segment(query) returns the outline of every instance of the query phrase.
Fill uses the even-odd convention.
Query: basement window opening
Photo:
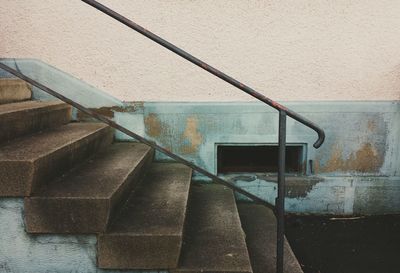
[[[217,145],[217,171],[219,174],[234,173],[260,173],[258,172],[267,173],[278,173],[278,153],[279,147],[276,145]],[[286,151],[286,173],[302,174],[305,172],[304,163],[304,145],[298,144],[287,144]]]

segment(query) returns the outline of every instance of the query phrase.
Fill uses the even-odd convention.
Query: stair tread
[[[98,262],[100,268],[115,269],[160,269],[175,268],[178,263],[182,243],[187,204],[191,180],[192,170],[184,165],[176,163],[153,163],[149,168],[148,172],[142,182],[129,199],[124,208],[105,233],[100,235],[98,239]]]
[[[0,116],[21,111],[27,111],[36,110],[42,108],[66,108],[70,107],[69,105],[63,102],[57,101],[34,101],[28,100],[30,101],[17,102],[5,104],[1,104],[0,107]]]
[[[15,140],[1,147],[0,148],[0,161],[31,161],[41,156],[43,156],[56,150],[63,146],[66,146],[97,131],[104,129],[109,126],[100,123],[71,123],[66,125],[49,129],[47,131],[24,137]]]
[[[276,219],[272,210],[261,205],[253,204],[238,204],[238,208],[243,228],[246,234],[246,239],[253,270],[254,273],[276,273]],[[284,273],[302,273],[303,271],[285,237],[284,266]]]
[[[119,233],[117,234],[127,233],[130,235],[148,235],[152,234],[167,235],[182,234],[191,176],[191,169],[182,164],[174,163],[153,163],[148,172],[143,182],[135,192],[135,194],[129,201],[121,214],[106,233],[111,234]]]
[[[138,143],[117,143],[112,145],[107,149],[73,170],[62,177],[42,186],[32,198],[96,198],[109,199],[126,179],[132,169],[136,168],[142,161],[152,150],[149,146]]]
[[[222,186],[212,184],[210,185],[199,185],[193,186],[191,191],[185,239],[178,268],[172,272],[252,272],[248,253],[245,241],[245,236],[242,229],[234,197],[232,190]]]

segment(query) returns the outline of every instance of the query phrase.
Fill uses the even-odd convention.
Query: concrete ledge
[[[27,83],[19,79],[11,78],[0,78],[0,104],[4,104],[9,103],[30,100],[32,95],[31,88],[31,86]]]

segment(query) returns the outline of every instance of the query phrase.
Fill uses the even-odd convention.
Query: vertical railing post
[[[279,113],[279,144],[278,167],[278,192],[276,201],[277,219],[277,249],[276,256],[277,254],[276,267],[276,273],[283,273],[284,257],[284,237],[285,197],[285,167],[286,145],[286,112],[282,110]]]

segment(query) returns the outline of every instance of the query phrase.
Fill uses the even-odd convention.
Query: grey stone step
[[[243,273],[247,273],[252,272],[250,261],[245,241],[245,235],[242,229],[234,197],[232,190],[219,185],[193,185],[191,191],[188,214],[187,225],[185,232],[185,238],[179,263],[179,267],[171,272],[205,272]]]
[[[29,196],[43,182],[60,175],[95,152],[100,150],[112,143],[113,137],[113,132],[110,127],[99,123],[72,123],[67,125],[49,129],[44,132],[20,138],[5,145],[0,147],[0,196]]]
[[[254,273],[276,273],[276,219],[272,211],[272,210],[261,205],[249,204],[238,204],[238,208],[243,228],[246,234],[246,240]],[[288,243],[285,238],[284,265],[284,273],[303,273],[302,269]]]
[[[32,94],[31,90],[31,86],[27,83],[19,79],[13,78],[0,78],[0,104],[10,103],[13,102],[17,102],[31,99]]]
[[[153,159],[153,150],[144,144],[134,143],[119,143],[112,145],[104,151],[84,163],[62,177],[41,186],[38,190],[38,194],[25,198],[25,212],[26,228],[29,233],[93,233],[104,232],[111,216],[120,205],[126,201],[135,185],[143,176],[146,169]]]
[[[25,102],[13,103],[0,105],[0,142],[11,140],[29,134],[68,123],[71,118],[71,107],[64,103],[53,101],[49,102],[33,101],[27,101]]]
[[[98,235],[98,264],[100,268],[111,269],[164,269],[177,267],[181,246],[188,198],[192,172],[191,169],[181,164],[173,163],[153,163],[144,180],[132,196],[121,213],[105,234]]]

